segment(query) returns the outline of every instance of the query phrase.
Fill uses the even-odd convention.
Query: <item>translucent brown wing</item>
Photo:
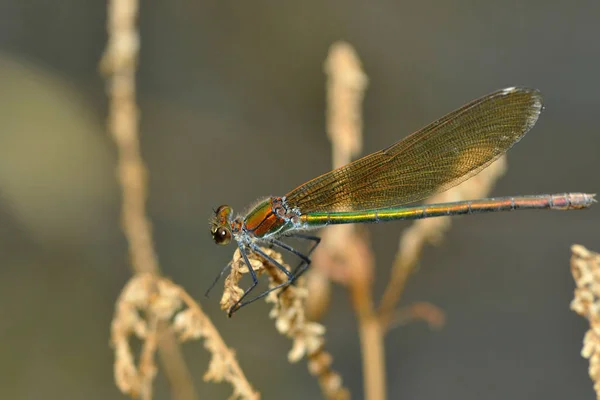
[[[542,107],[541,94],[536,89],[520,88],[508,88],[491,93],[456,110],[387,148],[371,154],[316,178],[298,187],[286,195],[288,205],[299,208],[302,213],[370,210],[395,207],[422,200],[436,193],[442,192],[466,180],[479,172],[507,151],[527,133],[536,122]]]

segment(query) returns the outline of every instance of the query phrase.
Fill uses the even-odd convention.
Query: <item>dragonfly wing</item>
[[[317,211],[322,212],[373,210],[400,206],[422,200],[436,193],[443,192],[475,175],[502,155],[524,136],[535,125],[542,108],[542,98],[538,90],[525,88],[509,88],[494,92],[471,102],[385,149],[371,154],[316,178],[296,188],[285,196],[290,207],[296,207],[304,214]]]

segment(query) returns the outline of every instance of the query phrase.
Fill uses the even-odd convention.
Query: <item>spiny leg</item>
[[[283,287],[283,291],[279,292],[278,297],[291,285],[295,283],[298,276],[294,273],[299,270],[301,274],[307,269],[311,262],[310,258],[292,247],[286,243],[273,238],[266,240],[270,248],[277,247],[289,252],[297,256],[302,260],[298,266],[291,273],[286,268],[282,266],[273,259],[269,257],[257,247],[253,249],[271,262],[286,274],[288,280],[267,290],[251,300],[242,305],[245,305],[257,300],[267,295],[271,292]],[[315,244],[308,253],[312,252],[316,246]],[[320,237],[316,239],[320,241]],[[301,269],[300,267],[305,267]]]
[[[317,236],[299,234],[289,234],[285,236],[289,237],[293,237],[314,241],[313,245],[310,249],[305,257],[306,261],[304,259],[294,268],[293,273],[294,277],[292,282],[290,284],[296,284],[297,280],[309,267],[311,263],[311,259],[309,257],[316,248],[320,244],[321,238]],[[287,289],[291,285],[287,285],[277,294],[279,298]]]
[[[221,278],[225,273],[225,272],[231,268],[231,262],[229,262],[221,271],[217,276],[213,282],[210,286],[205,293],[205,297],[209,297],[209,293],[214,287]]]
[[[274,245],[295,254],[303,260],[296,267],[292,273],[282,265],[264,252],[257,245],[251,245],[251,249],[260,255],[273,265],[286,274],[288,280],[267,290],[248,301],[242,302],[245,297],[258,283],[257,279],[255,280],[256,275],[252,269],[246,255],[245,251],[240,246],[240,250],[249,269],[253,277],[253,283],[251,287],[246,290],[242,296],[230,309],[228,315],[231,316],[236,311],[242,307],[262,298],[266,296],[271,292],[281,288],[284,289],[277,295],[279,296],[292,284],[296,281],[296,279],[304,273],[309,266],[311,261],[308,256],[314,251],[321,241],[321,237],[299,234],[289,234],[285,237],[294,237],[313,241],[314,243],[307,255],[302,254],[288,245],[277,240],[269,241],[270,247]]]
[[[245,306],[265,297],[266,296],[270,293],[280,288],[285,287],[289,287],[289,283],[290,281],[288,280],[265,291],[253,298],[245,302],[239,304],[235,310],[230,309],[229,313],[229,317],[230,316],[235,312],[244,306]]]
[[[250,273],[253,282],[250,287],[246,289],[242,295],[233,306],[231,306],[228,312],[228,317],[231,317],[233,313],[247,303],[242,303],[242,300],[256,287],[258,283],[258,279],[256,273],[253,269],[250,262],[249,262],[245,247],[238,243],[239,250]]]
[[[244,260],[248,266],[253,278],[253,283],[250,288],[247,289],[242,296],[229,310],[228,315],[231,316],[234,312],[247,305],[266,296],[271,292],[289,284],[292,280],[293,276],[285,267],[268,255],[257,246],[254,244],[250,244],[251,250],[257,253],[273,265],[283,272],[284,272],[288,279],[287,281],[267,290],[255,297],[247,301],[243,302],[242,301],[251,290],[257,285],[258,281],[256,277],[256,274],[251,267],[245,252],[241,251],[244,257]]]
[[[293,279],[295,276],[295,271],[298,270],[299,266],[305,263],[310,264],[310,258],[299,251],[295,249],[286,243],[273,238],[272,239],[268,239],[268,243],[272,246],[276,246],[293,254],[300,258],[302,260],[300,264],[294,268],[292,273]]]
[[[259,247],[255,244],[251,243],[253,244],[250,244],[251,249],[260,255],[275,266],[285,274],[288,278],[290,281],[293,277],[292,273],[285,267],[277,261],[267,254]]]
[[[293,237],[306,240],[313,241],[313,246],[309,250],[306,256],[308,259],[308,263],[303,261],[296,266],[293,271],[293,275],[295,276],[294,280],[300,277],[302,273],[306,271],[310,265],[311,261],[309,257],[321,242],[321,238],[317,236],[300,234],[301,233],[291,233],[284,236],[289,237]],[[306,265],[301,270],[301,268],[305,263]]]

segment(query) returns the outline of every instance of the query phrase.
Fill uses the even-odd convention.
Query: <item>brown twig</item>
[[[590,327],[584,338],[584,343],[581,355],[589,360],[589,375],[593,382],[597,397],[600,400],[600,282],[600,254],[588,250],[584,247],[580,245],[572,245],[571,269],[572,274],[577,286],[574,292],[574,298],[570,305],[571,309],[587,319],[589,321]]]
[[[138,109],[136,103],[135,75],[137,67],[137,58],[139,46],[139,40],[136,28],[137,0],[114,1],[109,1],[108,16],[108,26],[109,40],[100,64],[100,68],[106,79],[109,101],[108,130],[118,147],[119,157],[117,171],[123,194],[122,225],[130,245],[130,254],[132,261],[132,266],[136,272],[146,272],[159,273],[159,267],[152,243],[150,223],[145,215],[145,208],[147,180],[147,173],[140,154],[138,134]]]
[[[271,292],[266,298],[266,302],[274,304],[269,316],[275,320],[275,326],[280,333],[293,340],[292,348],[288,354],[288,362],[296,362],[306,356],[308,360],[308,368],[310,373],[317,378],[324,396],[328,399],[343,400],[349,398],[349,393],[343,385],[340,375],[331,368],[332,356],[324,350],[324,341],[325,327],[315,322],[310,322],[306,316],[305,305],[308,291],[305,286],[305,278],[300,278],[295,285],[288,288],[278,297],[279,291]],[[238,249],[234,254],[231,271],[225,281],[225,287],[221,302],[221,308],[227,311],[235,304],[244,291],[239,286],[239,282],[243,274],[250,272],[245,264]],[[268,261],[257,254],[251,252],[248,256],[251,266],[258,276],[265,274],[269,275],[269,287],[273,287],[287,281],[287,276]],[[271,249],[263,248],[264,252],[289,270],[289,266],[283,262],[281,254]]]
[[[389,280],[380,303],[379,313],[383,329],[387,331],[396,314],[396,307],[404,290],[407,281],[417,265],[421,253],[426,243],[438,244],[442,239],[444,232],[450,228],[451,222],[450,216],[417,220],[402,234]],[[497,180],[506,172],[506,160],[503,156],[475,176],[461,184],[445,192],[431,197],[426,203],[439,203],[457,201],[485,197],[490,191]],[[439,314],[440,310],[432,310],[435,314]]]
[[[175,399],[194,399],[198,398],[175,336],[169,326],[168,316],[174,314],[175,306],[184,301],[193,310],[192,314],[201,324],[197,335],[205,338],[205,345],[214,356],[206,379],[219,380],[228,380],[234,385],[234,395],[250,399],[258,398],[246,380],[231,352],[224,344],[217,331],[207,318],[183,290],[159,277],[159,266],[152,242],[151,225],[145,214],[145,204],[147,193],[147,172],[140,154],[138,134],[138,112],[136,103],[135,82],[139,44],[136,22],[138,7],[138,0],[111,0],[108,5],[107,29],[109,34],[108,44],[99,66],[106,78],[110,100],[108,123],[109,132],[117,144],[119,154],[118,175],[123,194],[122,215],[122,226],[129,244],[132,269],[136,274],[124,289],[117,306],[111,330],[112,342],[115,349],[115,382],[123,392],[144,399],[152,399],[152,380],[156,374],[154,355],[157,347]],[[133,334],[144,339],[139,367],[135,367],[128,339]],[[160,288],[180,294],[181,298],[165,296]],[[137,309],[149,311],[146,321],[139,316]],[[156,305],[166,303],[172,306],[162,310]],[[219,358],[224,368],[213,367]]]
[[[427,323],[431,329],[439,329],[445,324],[445,315],[441,309],[434,305],[428,302],[416,302],[398,310],[390,324],[387,330],[390,330],[398,326],[408,324],[415,321],[423,321]]]
[[[363,368],[365,398],[371,400],[386,399],[386,389],[385,356],[383,338],[373,301],[372,289],[374,266],[374,258],[364,231],[360,232],[351,224],[326,228],[322,234],[323,242],[322,248],[318,249],[314,257],[314,271],[321,271],[326,267],[329,277],[345,285],[349,290],[359,327]],[[328,101],[327,120],[327,131],[332,144],[332,153],[333,167],[336,168],[351,162],[354,157],[360,153],[362,145],[362,118],[361,105],[368,82],[368,78],[362,70],[360,61],[354,49],[348,43],[338,42],[331,46],[325,65],[325,71],[328,77],[327,92]]]

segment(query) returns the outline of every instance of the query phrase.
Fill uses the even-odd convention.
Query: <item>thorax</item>
[[[266,238],[272,236],[278,235],[286,231],[297,227],[299,220],[299,212],[288,209],[284,198],[278,197],[271,197],[263,200],[253,207],[241,221],[240,229],[246,233],[257,238]]]

